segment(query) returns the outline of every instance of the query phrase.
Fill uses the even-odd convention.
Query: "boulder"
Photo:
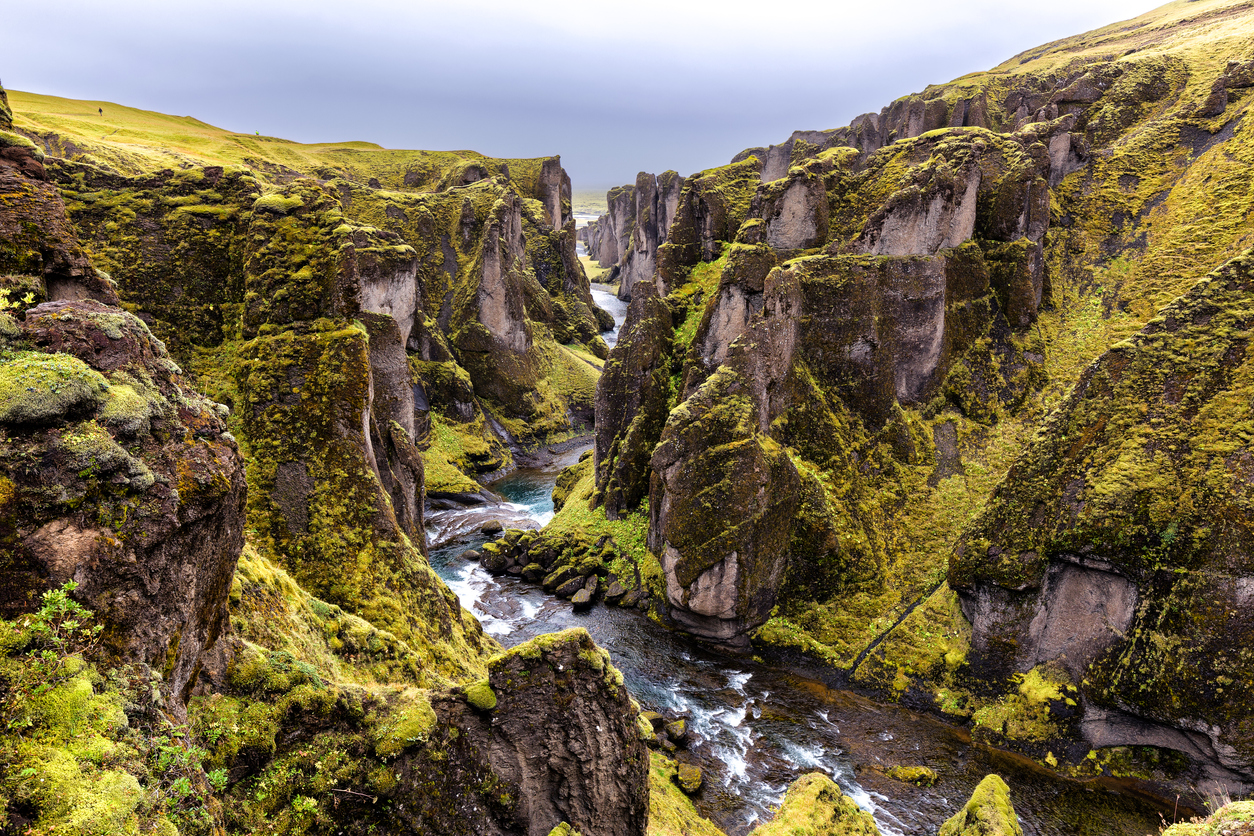
[[[1009,797],[1009,787],[998,775],[988,775],[981,781],[964,807],[941,826],[938,836],[1022,836],[1023,832]]]
[[[924,766],[903,766],[897,765],[884,770],[884,774],[890,778],[923,787],[928,787],[934,785],[938,779],[937,773],[931,768]]]
[[[562,598],[571,599],[577,593],[586,592],[584,585],[584,578],[577,576],[557,586],[554,591],[554,594]],[[585,600],[590,599],[591,595],[589,592]]]
[[[615,580],[608,587],[604,595],[604,599],[607,604],[615,605],[620,603],[626,595],[628,591],[619,581]]]
[[[681,763],[676,767],[675,779],[680,788],[688,795],[697,794],[703,783],[702,769],[694,765]]]

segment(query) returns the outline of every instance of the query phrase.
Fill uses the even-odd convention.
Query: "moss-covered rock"
[[[226,595],[242,542],[243,462],[221,416],[226,410],[195,392],[142,321],[117,308],[86,300],[45,303],[25,311],[17,349],[0,358],[0,389],[6,426],[5,444],[0,447],[0,482],[4,487],[0,515],[0,571],[5,579],[0,596],[0,611],[9,616],[30,610],[38,592],[72,579],[79,584],[75,595],[98,612],[112,657],[145,664],[161,672],[172,698],[170,709],[177,717],[210,650],[225,629]]]
[[[647,494],[650,475],[649,458],[660,437],[670,405],[671,390],[670,377],[672,320],[670,310],[652,285],[642,284],[635,293],[617,344],[609,359],[597,388],[595,467],[597,488],[608,520],[614,520],[635,509]]]
[[[938,836],[1021,836],[1022,831],[1009,796],[1009,787],[998,775],[989,775],[984,778],[974,791],[971,798],[962,809],[942,825]]]
[[[1243,467],[1249,411],[1246,335],[1251,323],[1246,299],[1254,282],[1254,257],[1246,254],[1207,277],[1131,339],[1118,344],[1085,371],[1079,383],[1024,452],[955,553],[948,576],[975,627],[972,642],[976,672],[992,681],[1052,659],[1063,665],[1086,698],[1085,734],[1103,745],[1164,745],[1190,752],[1218,769],[1248,770],[1254,756],[1254,737],[1241,706],[1250,699],[1242,684],[1251,681],[1249,662],[1240,650],[1251,630],[1243,590],[1252,583],[1242,544],[1251,538],[1242,509],[1251,501]],[[1185,730],[1208,729],[1213,755],[1184,742]],[[1141,718],[1141,727],[1123,720],[1129,713]]]
[[[789,788],[779,809],[771,820],[752,831],[751,836],[786,836],[790,834],[812,834],[816,836],[878,836],[879,830],[870,814],[861,810],[853,800],[842,793],[839,786],[822,773],[809,773],[795,780]]]

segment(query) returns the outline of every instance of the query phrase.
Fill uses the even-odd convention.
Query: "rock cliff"
[[[618,297],[625,300],[631,300],[633,288],[639,283],[651,281],[655,275],[657,248],[666,242],[678,208],[679,196],[685,179],[672,170],[656,176],[643,172],[639,173],[635,184],[612,189],[606,194],[608,212],[585,228],[582,239],[586,243],[590,255],[603,267],[612,268],[605,282],[619,284]]]
[[[649,554],[639,558],[636,583],[675,625],[704,638],[806,661],[832,676],[973,725],[976,735],[1077,775],[1134,773],[1159,791],[1211,776],[1242,787],[1250,775],[1239,711],[1248,701],[1232,654],[1172,617],[1179,612],[1211,612],[1224,635],[1240,635],[1241,571],[1233,556],[1217,569],[1219,527],[1187,522],[1193,507],[1227,520],[1231,492],[1210,487],[1210,475],[1239,465],[1171,465],[1198,457],[1156,411],[1240,360],[1238,314],[1207,313],[1123,395],[1113,382],[1145,340],[1171,341],[1159,319],[1192,298],[1198,278],[1248,248],[1250,238],[1249,11],[1235,3],[1153,11],[1139,19],[1032,50],[994,69],[908,96],[839,130],[797,132],[781,145],[747,150],[727,166],[685,177],[666,242],[658,242],[648,303],[633,307],[598,393],[607,417],[598,437],[596,483],[579,482],[569,493],[604,504],[602,535],[647,512]],[[1139,749],[1136,767],[1119,766],[1123,744],[1186,752],[1194,764],[1181,772]],[[1160,377],[1192,347],[1217,344],[1158,396]],[[1148,706],[1177,674],[1199,698]],[[1067,428],[1106,401],[1135,404]],[[1147,425],[1127,438],[1104,435],[1129,420]],[[1071,385],[1096,392],[1091,403],[1062,399]],[[1214,379],[1194,410],[1234,384]],[[1237,456],[1244,442],[1233,438],[1214,447]],[[1090,473],[1106,457],[1117,480]],[[1186,540],[1202,551],[1175,562]],[[1230,279],[1245,269],[1240,259],[1219,274]],[[665,404],[656,396],[663,375],[671,380]],[[1242,411],[1223,408],[1236,427]]]
[[[1251,455],[1243,433],[1249,417],[1246,335],[1251,321],[1247,303],[1254,288],[1254,256],[1245,254],[1204,279],[1134,336],[1117,344],[1084,372],[1075,388],[1008,473],[984,512],[964,536],[951,563],[949,579],[972,626],[972,671],[994,681],[1050,664],[1063,666],[1080,690],[1081,733],[1092,746],[1148,745],[1179,750],[1208,765],[1214,779],[1248,787],[1254,761],[1254,736],[1248,718],[1250,667],[1244,651],[1254,626],[1249,617],[1254,570],[1248,563],[1250,483],[1244,468]]]
[[[106,625],[105,644],[119,658],[163,670],[175,713],[180,713],[208,653],[225,629],[227,592],[243,540],[244,467],[234,440],[226,430],[223,408],[196,393],[145,325],[131,314],[92,300],[40,303],[21,312],[21,321],[1,312],[0,414],[4,443],[0,448],[0,573],[0,608],[7,619],[33,609],[39,592],[72,581],[78,584],[77,597],[97,611]]]
[[[647,757],[622,677],[585,633],[542,638],[490,661],[498,647],[427,565],[423,517],[428,461],[449,481],[451,451],[440,430],[456,423],[497,441],[537,438],[591,420],[599,322],[575,254],[568,180],[557,161],[518,161],[514,174],[465,161],[404,175],[411,192],[385,193],[352,169],[318,179],[220,166],[126,172],[101,157],[54,161],[18,135],[0,166],[11,199],[0,206],[0,414],[0,719],[30,731],[0,746],[0,827],[64,829],[86,817],[166,832],[305,832],[315,825],[353,834],[405,828],[416,832],[545,834],[564,821],[589,834],[643,834],[647,812]],[[99,646],[72,650],[38,632],[42,592],[66,583],[85,619],[103,625]],[[184,377],[180,362],[235,411],[205,398]],[[29,670],[54,665],[47,683],[32,682]],[[71,635],[85,623],[62,619],[52,629]],[[505,380],[493,361],[511,357]]]

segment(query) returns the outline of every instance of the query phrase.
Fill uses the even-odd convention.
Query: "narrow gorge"
[[[606,194],[600,216],[578,215],[562,159],[386,149],[366,142],[307,144],[217,129],[198,120],[112,105],[113,133],[99,131],[100,104],[0,88],[0,834],[471,834],[691,836],[1242,833],[1254,815],[1254,775],[1254,411],[1249,340],[1254,321],[1254,7],[1239,0],[1179,0],[1136,19],[1034,48],[992,69],[905,96],[841,129],[803,130],[703,171],[646,173]]]

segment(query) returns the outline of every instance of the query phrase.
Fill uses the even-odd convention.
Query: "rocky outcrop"
[[[244,534],[244,468],[235,441],[225,429],[225,410],[192,390],[161,344],[135,316],[92,300],[47,302],[24,311],[19,320],[0,312],[0,341],[5,357],[0,369],[0,418],[5,440],[0,450],[0,613],[10,619],[35,607],[39,592],[74,580],[77,598],[95,610],[105,627],[104,643],[118,659],[147,665],[163,674],[171,696],[170,710],[179,716],[208,652],[226,628],[226,599]]]
[[[595,464],[597,490],[602,497],[607,518],[612,520],[635,508],[649,491],[649,456],[660,435],[669,410],[672,320],[670,309],[651,284],[640,286],[630,306],[616,346],[605,366],[597,388]]]
[[[821,462],[854,487],[861,480],[849,461],[832,449],[856,444],[864,429],[884,427],[899,406],[931,397],[947,369],[991,320],[988,275],[977,247],[971,244],[949,255],[926,258],[819,257],[795,261],[773,271],[766,279],[763,310],[731,347],[721,366],[689,399],[671,413],[652,459],[650,546],[660,552],[672,617],[705,638],[736,644],[767,618],[795,553],[819,587],[875,571],[876,557],[841,544],[832,520],[857,521],[861,515],[850,506],[850,495],[830,496],[792,457]]]
[[[240,346],[235,372],[242,426],[251,448],[249,520],[259,547],[288,569],[304,588],[398,636],[426,659],[432,675],[456,678],[473,669],[473,659],[493,644],[426,564],[421,516],[423,465],[410,436],[414,423],[413,385],[396,321],[383,315],[365,316],[370,326],[357,325],[365,288],[380,277],[412,274],[415,253],[389,233],[345,225],[333,197],[315,183],[294,184],[264,207],[255,209],[249,235],[255,246],[246,262],[244,329],[255,338]]]
[[[531,640],[490,661],[488,684],[497,702],[488,712],[479,712],[463,701],[436,703],[437,713],[448,710],[450,719],[463,728],[468,743],[514,800],[510,818],[503,816],[477,833],[521,833],[542,836],[564,821],[586,836],[631,836],[644,833],[648,816],[648,751],[638,734],[635,711],[620,674],[581,627]],[[565,706],[560,715],[552,710],[554,705]]]
[[[656,279],[659,289],[664,295],[676,286],[688,269],[703,261],[718,259],[723,245],[732,242],[746,217],[759,182],[755,159],[701,172],[686,179],[681,190],[666,244],[660,246],[656,259]]]
[[[616,268],[607,279],[612,283],[617,280],[619,284],[618,296],[622,299],[631,299],[633,290],[639,283],[652,281],[656,267],[657,248],[667,241],[670,228],[676,215],[684,179],[672,170],[656,176],[642,172],[638,175],[634,190],[635,215],[628,247]]]
[[[777,264],[779,258],[775,250],[764,244],[750,245],[736,242],[728,250],[726,265],[721,272],[715,297],[705,310],[684,363],[683,398],[690,397],[704,380],[725,360],[730,346],[748,327],[753,316],[762,310],[766,277]]]
[[[47,181],[44,152],[29,139],[0,127],[0,219],[0,274],[38,276],[42,295],[52,301],[91,299],[115,305],[119,300],[110,282],[91,266],[66,213],[64,202],[56,187]]]
[[[254,832],[271,822],[290,820],[295,801],[337,830],[355,836],[381,832],[545,836],[564,822],[591,836],[644,836],[648,812],[648,751],[639,736],[636,709],[608,655],[580,628],[530,640],[489,661],[485,677],[441,690],[395,689],[370,690],[318,682],[281,652],[242,651],[230,673],[228,691],[196,703],[196,722],[222,728],[208,744],[210,765],[232,776],[223,795],[228,827],[235,832]]]
[[[607,194],[607,213],[586,227],[580,239],[586,243],[591,257],[598,260],[600,266],[612,269],[605,281],[619,284],[618,297],[625,300],[632,299],[632,290],[638,283],[651,281],[655,271],[658,246],[665,243],[677,211],[684,179],[672,170],[657,176],[643,172],[639,173],[635,184],[612,189]]]
[[[964,807],[942,825],[938,836],[1022,836],[1022,830],[1010,799],[1008,785],[998,775],[988,775],[981,781]]]
[[[1209,779],[1244,789],[1254,782],[1254,739],[1244,708],[1254,696],[1248,689],[1254,674],[1242,650],[1254,633],[1249,613],[1254,571],[1246,558],[1254,535],[1245,522],[1251,499],[1248,445],[1242,434],[1250,407],[1245,333],[1252,323],[1246,301],[1254,287],[1254,256],[1247,253],[1205,278],[1135,336],[1116,345],[1092,365],[997,489],[987,510],[964,537],[951,562],[949,578],[972,625],[972,668],[993,683],[1049,662],[1065,668],[1080,691],[1083,709],[1082,736],[1091,746],[1150,745],[1184,751],[1207,768]]]
[[[709,639],[737,645],[766,618],[783,584],[795,582],[808,589],[832,589],[858,578],[874,580],[883,558],[868,532],[876,513],[852,507],[850,497],[870,488],[847,457],[831,454],[833,439],[850,450],[871,437],[883,437],[903,462],[930,455],[928,442],[915,436],[901,410],[920,407],[936,397],[965,397],[950,375],[988,374],[983,403],[1015,402],[1034,385],[1033,363],[1009,334],[1035,319],[1044,286],[1040,249],[1048,216],[1043,147],[1030,153],[1027,140],[964,132],[922,138],[884,150],[858,169],[854,155],[829,155],[792,168],[787,177],[759,185],[743,161],[743,194],[753,193],[734,243],[702,271],[718,267],[719,286],[706,303],[685,358],[683,402],[670,412],[655,451],[650,438],[629,444],[620,431],[631,419],[633,403],[623,402],[626,418],[607,428],[599,446],[630,462],[633,449],[653,450],[650,540],[666,575],[671,616],[688,630]],[[682,211],[662,254],[680,253],[685,223]],[[1002,346],[997,370],[985,369],[981,339]],[[825,254],[794,257],[780,243],[811,246],[826,241]],[[813,476],[815,466],[849,487],[832,492]],[[707,184],[708,174],[688,180],[689,207]],[[851,546],[839,527],[861,530]],[[800,200],[792,216],[778,208]],[[713,256],[697,244],[691,257]]]

